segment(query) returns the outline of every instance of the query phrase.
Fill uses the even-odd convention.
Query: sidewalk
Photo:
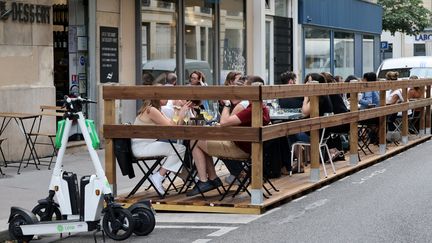
[[[30,210],[36,205],[38,200],[47,197],[49,183],[54,166],[54,162],[50,171],[46,166],[41,166],[39,171],[31,163],[27,168],[23,168],[20,175],[17,174],[17,167],[1,167],[6,176],[0,176],[0,209],[0,241],[1,243],[6,239],[8,226],[7,222],[10,212],[11,206],[18,206]],[[83,146],[73,151],[65,154],[63,164],[63,169],[67,171],[76,172],[79,181],[82,176],[93,174],[94,170],[90,157],[85,147]],[[129,192],[139,180],[140,176],[130,179],[126,176],[122,176],[118,165],[117,170],[118,194]],[[98,150],[99,157],[104,168],[104,150]]]

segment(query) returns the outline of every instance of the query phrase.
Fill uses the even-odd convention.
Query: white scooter
[[[56,138],[56,145],[59,149],[49,188],[49,196],[45,199],[39,200],[38,205],[33,208],[32,212],[18,207],[12,207],[9,219],[9,233],[12,238],[21,242],[28,242],[36,235],[95,231],[94,235],[101,230],[100,218],[103,212],[102,229],[112,240],[126,240],[133,232],[137,235],[146,235],[152,232],[155,226],[154,211],[150,202],[146,200],[136,203],[127,209],[123,208],[120,204],[115,203],[110,186],[95,149],[99,146],[99,140],[95,131],[93,121],[86,120],[82,112],[82,106],[87,103],[96,103],[82,98],[70,98],[65,95],[65,106],[67,111],[64,116],[65,120],[60,121]],[[85,140],[96,174],[81,177],[79,189],[78,187],[77,174],[70,172],[62,171],[62,163],[68,140],[69,133],[73,120],[77,120]],[[55,195],[58,203],[53,200]]]

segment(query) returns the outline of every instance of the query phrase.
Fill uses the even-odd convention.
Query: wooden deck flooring
[[[415,145],[424,142],[432,137],[429,135],[424,137],[411,136],[407,145],[401,145],[387,144],[387,153],[384,155],[379,155],[378,146],[370,146],[374,153],[366,155],[360,151],[360,155],[361,161],[355,166],[349,165],[348,161],[338,161],[334,163],[336,168],[337,173],[333,175],[330,164],[327,165],[328,178],[324,178],[323,170],[321,167],[321,180],[315,183],[309,182],[309,166],[305,166],[305,173],[294,174],[291,176],[283,176],[279,178],[271,180],[279,191],[279,192],[270,191],[273,195],[269,198],[264,200],[264,205],[249,205],[250,199],[247,193],[242,193],[233,198],[229,195],[223,201],[219,201],[220,196],[216,190],[205,193],[206,201],[200,196],[188,197],[184,194],[178,194],[173,190],[165,199],[160,199],[153,190],[146,191],[142,189],[132,197],[127,199],[122,194],[117,198],[120,203],[131,204],[143,199],[151,199],[154,207],[157,211],[207,212],[227,213],[248,214],[259,214],[271,208],[301,196],[353,173],[381,161],[386,158],[401,152]],[[229,173],[224,169],[220,169],[218,173],[222,180]],[[230,190],[236,190],[235,186]],[[345,157],[348,159],[349,155]]]

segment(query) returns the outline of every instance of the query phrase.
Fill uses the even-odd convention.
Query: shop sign
[[[8,5],[5,1],[0,1],[0,20],[7,21],[10,17],[13,22],[26,23],[35,23],[50,24],[50,20],[51,6],[46,5],[32,4],[25,3],[19,2],[12,2]]]
[[[424,33],[416,35],[415,36],[415,41],[427,41],[432,40],[432,33]]]
[[[119,82],[119,71],[118,38],[118,28],[114,27],[105,27],[101,26],[100,29],[100,83],[115,82]]]

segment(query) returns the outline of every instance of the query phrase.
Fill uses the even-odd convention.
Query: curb
[[[1,230],[0,231],[0,242],[4,242],[8,240],[10,240],[10,238],[9,233],[7,229],[3,229]]]

